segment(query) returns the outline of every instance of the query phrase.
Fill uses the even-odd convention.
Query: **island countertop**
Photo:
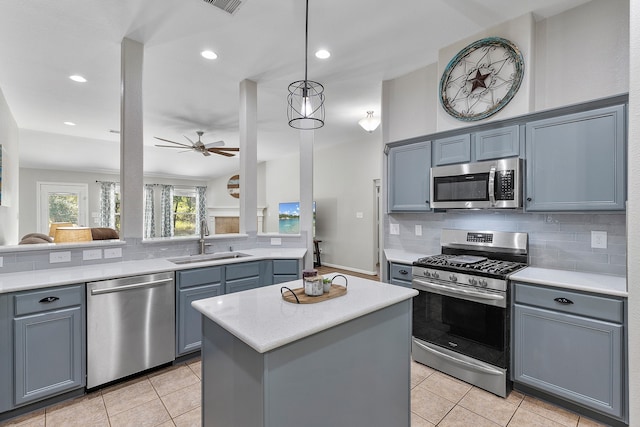
[[[261,354],[322,331],[411,298],[418,294],[416,290],[344,274],[348,281],[347,293],[343,296],[313,304],[296,304],[285,301],[281,295],[281,288],[285,286],[294,289],[302,287],[302,279],[298,280],[192,302],[194,308]],[[344,284],[344,278],[337,277],[334,284]],[[338,273],[330,273],[323,276],[333,278]]]

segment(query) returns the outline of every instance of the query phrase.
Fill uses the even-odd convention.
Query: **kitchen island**
[[[203,315],[202,368],[202,421],[204,426],[261,426],[270,427],[307,426],[410,426],[410,376],[411,298],[418,294],[415,290],[346,275],[349,290],[344,296],[313,304],[297,304],[284,301],[281,295],[282,285],[293,289],[302,287],[302,280],[196,301],[191,304]],[[344,284],[344,277],[337,277],[335,283]]]

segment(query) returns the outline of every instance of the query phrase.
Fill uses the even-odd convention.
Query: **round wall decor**
[[[454,56],[445,69],[440,82],[439,93],[440,102],[447,113],[457,119],[464,121],[477,121],[489,117],[505,107],[519,89],[524,73],[524,62],[523,57],[517,46],[508,40],[497,37],[489,37],[474,42],[464,48]]]
[[[235,198],[239,198],[240,190],[240,186],[239,175],[235,175],[231,177],[230,177],[227,184],[227,188],[230,195]]]

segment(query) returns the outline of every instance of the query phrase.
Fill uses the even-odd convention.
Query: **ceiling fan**
[[[173,141],[158,137],[153,137],[159,140],[167,142],[176,145],[162,145],[156,144],[157,147],[182,149],[186,151],[190,150],[202,153],[205,156],[209,156],[213,153],[229,157],[235,156],[234,152],[238,152],[240,148],[222,148],[224,141],[218,141],[206,144],[201,141],[201,138],[204,133],[203,131],[197,131],[198,139],[196,142],[192,141],[189,137],[185,136],[185,138],[192,144],[190,145]]]

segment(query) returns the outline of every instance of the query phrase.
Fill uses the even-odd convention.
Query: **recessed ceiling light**
[[[65,121],[64,124],[70,126],[75,126],[76,124],[72,122],[68,121]]]
[[[216,53],[210,50],[204,50],[206,51],[202,51],[201,54],[204,58],[212,60],[217,58],[218,56]]]
[[[68,77],[75,82],[84,83],[88,81],[83,77],[84,76],[79,75],[72,75]]]
[[[320,59],[326,59],[330,57],[330,52],[324,49],[319,49],[315,54],[316,57]]]

